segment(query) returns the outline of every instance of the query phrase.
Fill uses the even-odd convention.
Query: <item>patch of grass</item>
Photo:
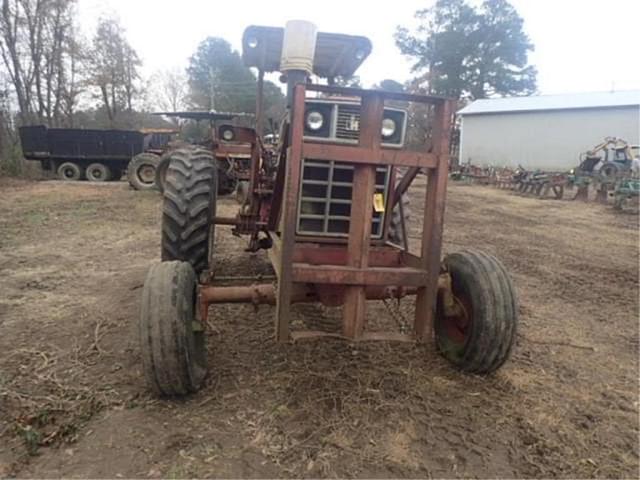
[[[48,220],[49,216],[46,212],[38,211],[31,211],[26,213],[24,217],[27,222],[32,225],[38,225],[42,223],[47,220]]]
[[[10,144],[4,153],[0,158],[0,176],[21,177],[35,179],[42,177],[42,171],[39,162],[31,162],[24,159],[20,145],[16,143],[17,144]]]
[[[0,175],[11,176],[20,176],[24,170],[25,166],[25,161],[22,155],[21,148],[17,145],[9,145],[6,152],[0,158]]]
[[[37,455],[38,449],[41,443],[42,436],[38,430],[29,425],[25,427],[19,427],[19,432],[24,444],[28,454],[32,456]]]
[[[188,465],[183,461],[183,462],[172,465],[169,469],[166,474],[166,478],[171,479],[177,479],[192,478],[193,476],[190,469]]]

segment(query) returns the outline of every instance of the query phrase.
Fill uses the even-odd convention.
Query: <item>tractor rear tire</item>
[[[508,359],[516,337],[518,310],[516,291],[504,266],[494,257],[479,251],[465,250],[447,256],[444,262],[451,276],[454,299],[459,308],[459,314],[454,316],[445,316],[442,300],[439,295],[435,325],[435,336],[437,347],[443,356],[463,371],[480,374],[488,374],[498,369]]]
[[[217,172],[211,152],[202,148],[181,148],[171,152],[165,180],[163,197],[162,238],[161,254],[162,260],[180,260],[190,263],[198,274],[209,267],[210,250],[213,246],[214,228],[212,221],[216,211],[217,179]]]
[[[388,233],[388,240],[397,245],[404,246],[404,240],[407,232],[405,231],[409,226],[409,222],[411,214],[410,211],[410,200],[409,195],[406,193],[401,196],[402,208],[402,215],[400,207],[399,203],[393,209],[391,218],[389,222]]]
[[[136,190],[149,190],[155,188],[155,174],[156,168],[159,162],[159,156],[152,153],[144,152],[133,157],[127,167],[127,175],[130,186]]]
[[[105,182],[111,180],[111,171],[109,167],[101,163],[93,163],[87,166],[85,173],[87,180],[91,182]]]
[[[155,175],[155,187],[163,194],[165,187],[165,180],[168,167],[170,159],[170,155],[166,154],[161,157],[159,162],[156,168]]]
[[[620,168],[616,163],[612,162],[606,162],[599,168],[599,173],[600,177],[604,180],[611,181],[615,179],[618,175]]]
[[[176,261],[158,263],[152,266],[148,273],[144,284],[139,325],[139,333],[143,370],[148,384],[158,396],[180,396],[195,392],[201,387],[207,371],[206,339],[203,328],[196,315],[196,275],[189,263]]]
[[[57,169],[57,174],[60,180],[69,181],[78,181],[82,179],[84,175],[84,169],[76,163],[72,162],[63,162]]]

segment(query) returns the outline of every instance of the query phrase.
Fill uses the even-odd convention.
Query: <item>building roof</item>
[[[640,106],[640,90],[633,90],[629,91],[603,92],[532,96],[526,97],[519,97],[480,99],[473,102],[457,112],[460,115],[482,114],[555,110],[591,108],[607,108],[629,106]]]

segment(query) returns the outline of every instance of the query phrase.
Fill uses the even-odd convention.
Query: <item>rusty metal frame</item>
[[[210,303],[242,302],[276,304],[275,329],[277,341],[328,336],[326,332],[290,331],[291,303],[315,301],[343,306],[343,330],[339,337],[351,340],[373,340],[424,341],[431,335],[438,295],[443,296],[445,309],[452,308],[446,300],[451,294],[450,279],[440,266],[445,193],[448,174],[449,142],[453,103],[446,98],[299,83],[294,87],[289,119],[283,136],[273,191],[265,198],[257,191],[262,177],[259,167],[261,159],[257,141],[252,143],[250,190],[253,197],[235,219],[216,217],[213,224],[235,225],[235,232],[252,234],[251,244],[256,244],[260,232],[267,236],[269,257],[276,273],[277,289],[271,284],[228,286],[200,285],[198,295],[201,315],[205,321]],[[320,238],[296,235],[303,158],[347,162],[354,166],[350,223],[348,238]],[[408,167],[403,179],[395,186],[395,169],[391,168],[391,183],[385,208],[392,209],[420,171],[426,172],[428,180],[424,204],[424,216],[420,255],[409,254],[406,243],[401,247],[370,238],[376,168],[381,166]],[[304,136],[304,116],[306,96],[309,91],[360,98],[361,108],[359,142],[353,145],[318,142]],[[385,99],[432,104],[435,112],[430,151],[416,152],[383,147],[380,135]],[[416,294],[413,334],[409,335],[385,332],[366,332],[366,300],[399,297]],[[264,205],[268,205],[269,217],[260,216]],[[387,233],[388,219],[384,220],[383,235]]]
[[[290,339],[290,307],[295,298],[294,292],[300,284],[340,286],[343,290],[343,336],[352,340],[365,339],[367,287],[376,286],[413,287],[417,296],[414,323],[414,337],[422,341],[431,333],[435,312],[441,251],[445,193],[447,180],[449,137],[452,108],[452,102],[442,98],[315,85],[298,84],[295,88],[291,115],[290,140],[286,156],[284,196],[278,230],[270,231],[273,242],[270,257],[277,275],[275,330],[277,341],[284,342]],[[334,160],[352,163],[354,167],[351,219],[347,244],[333,247],[343,252],[344,264],[328,264],[314,265],[297,261],[296,255],[302,255],[305,247],[295,232],[302,160],[306,157],[322,160]],[[375,177],[375,168],[380,165],[413,167],[410,175],[412,180],[420,169],[426,170],[428,178],[420,256],[407,263],[408,255],[403,256],[404,262],[379,265],[373,264],[370,235]],[[357,145],[318,143],[303,137],[303,115],[307,91],[317,91],[337,95],[357,96],[361,98],[360,138]],[[385,99],[390,99],[431,104],[435,105],[435,120],[431,152],[414,152],[386,149],[381,146],[380,132]],[[400,195],[410,185],[408,179],[398,190]],[[389,250],[398,250],[389,245],[381,248]]]

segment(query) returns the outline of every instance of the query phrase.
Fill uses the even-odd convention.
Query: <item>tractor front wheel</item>
[[[139,325],[139,333],[144,374],[149,385],[156,394],[162,396],[181,396],[197,391],[201,386],[206,375],[207,367],[205,338],[203,326],[197,317],[195,303],[196,275],[191,265],[185,262],[175,261],[158,263],[152,266],[148,273],[144,284]]]
[[[465,250],[447,256],[444,261],[451,278],[454,308],[445,309],[443,294],[439,294],[435,327],[435,336],[437,347],[443,356],[462,370],[473,373],[486,374],[497,370],[508,358],[515,340],[517,324],[517,300],[514,286],[502,263],[492,256],[479,251]]]

